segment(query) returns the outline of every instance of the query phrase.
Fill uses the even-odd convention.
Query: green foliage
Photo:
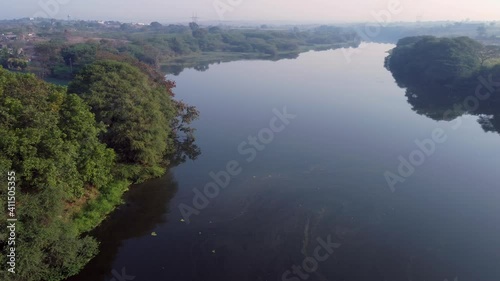
[[[190,52],[189,46],[187,45],[185,41],[176,37],[174,37],[169,41],[169,45],[172,51],[177,54],[186,54]]]
[[[16,228],[17,235],[16,244],[16,251],[17,255],[15,275],[4,271],[0,272],[0,280],[28,281],[49,280],[54,281],[61,280],[78,272],[97,252],[97,242],[89,237],[80,238],[74,226],[65,222],[61,218],[64,196],[62,190],[55,188],[47,188],[35,194],[31,193],[18,193],[17,200],[21,203],[18,208]],[[5,253],[4,245],[2,245],[2,253]],[[1,227],[5,227],[4,222]]]
[[[396,48],[392,50],[391,54],[387,59],[387,66],[398,76],[398,80],[404,83],[405,78],[419,77],[425,82],[451,82],[456,79],[466,77],[479,70],[481,65],[481,61],[478,54],[482,47],[480,43],[473,40],[467,37],[447,38],[438,38],[431,36],[422,36],[406,38],[399,41]]]
[[[166,172],[165,168],[158,165],[156,166],[145,166],[129,164],[118,164],[114,171],[116,178],[124,178],[129,180],[135,183],[141,183],[149,179],[156,178],[162,176]]]
[[[0,275],[0,280],[60,280],[78,272],[97,251],[97,243],[89,237],[80,238],[78,229],[67,221],[66,206],[81,196],[88,188],[101,189],[107,187],[112,178],[111,171],[114,161],[114,152],[98,141],[98,135],[102,128],[98,126],[87,105],[77,95],[67,95],[65,88],[46,83],[30,75],[15,74],[0,68],[0,152],[0,172],[4,175],[11,170],[16,171],[17,197],[17,234],[18,271],[14,278],[3,271]],[[6,189],[0,189],[0,198],[7,198]],[[1,251],[5,254],[7,245],[1,243]],[[5,229],[5,216],[2,212],[2,228]],[[5,241],[5,232],[1,233],[0,241]],[[1,178],[2,185],[6,187],[5,177]]]
[[[2,48],[0,50],[0,66],[1,66],[7,69],[15,70],[19,70],[23,71],[28,67],[28,63],[27,59],[23,56],[19,54],[18,49],[14,49]]]
[[[77,196],[82,193],[81,189],[85,183],[98,187],[106,183],[101,180],[109,175],[114,155],[111,150],[106,150],[104,145],[100,144],[95,130],[78,135],[67,135],[71,127],[76,128],[81,125],[88,128],[96,126],[95,121],[89,111],[88,107],[84,106],[79,98],[66,96],[64,88],[45,83],[29,75],[14,75],[2,70],[1,75],[4,81],[1,85],[2,89],[0,99],[0,105],[2,109],[0,117],[0,131],[4,137],[0,141],[0,148],[3,153],[3,157],[12,161],[12,168],[21,173],[24,189],[38,190],[47,186],[60,186],[71,196]],[[100,167],[102,175],[98,175],[89,168],[96,165]],[[74,119],[67,119],[68,115],[74,115]],[[73,123],[78,121],[77,126]]]
[[[165,156],[170,149],[167,140],[170,134],[170,121],[173,115],[171,105],[171,98],[166,89],[151,81],[149,77],[136,68],[126,63],[107,61],[101,61],[85,67],[69,86],[69,92],[79,94],[90,106],[98,121],[104,123],[107,129],[102,136],[102,140],[115,150],[119,156],[118,160],[123,163],[136,164],[147,167],[153,167],[161,165]]]
[[[0,65],[7,69],[8,65],[8,60],[10,57],[10,55],[7,48],[0,48]]]
[[[82,175],[82,180],[89,183],[98,188],[106,186],[110,181],[110,171],[114,164],[115,156],[114,151],[106,147],[102,144],[96,141],[96,136],[105,131],[104,127],[96,124],[94,114],[91,113],[88,105],[84,103],[82,99],[72,94],[67,96],[65,103],[62,105],[61,118],[62,130],[68,140],[72,140],[79,143],[79,151],[81,156],[76,163],[78,170]]]
[[[97,45],[93,43],[80,43],[82,44],[77,44],[65,47],[61,51],[61,55],[66,65],[66,66],[70,67],[70,74],[76,73],[83,67],[95,61],[96,57],[97,49]]]
[[[386,62],[398,84],[406,88],[406,96],[414,111],[435,120],[451,120],[465,114],[479,115],[479,122],[485,131],[500,133],[500,64],[492,64],[486,65],[484,62],[500,57],[499,47],[495,46],[484,46],[468,38],[439,39],[427,36],[406,38],[401,40],[388,58]],[[429,68],[440,69],[448,73],[440,74],[435,71],[429,71]],[[463,66],[465,69],[456,69]],[[437,45],[443,47],[437,49]]]
[[[75,216],[74,223],[76,230],[80,233],[89,231],[99,224],[105,219],[106,215],[113,211],[116,206],[122,203],[122,194],[129,189],[130,182],[126,181],[116,181],[103,188],[100,195],[96,200],[90,201],[90,203],[86,205],[84,209]]]
[[[62,280],[77,273],[97,252],[99,244],[85,233],[97,226],[122,200],[122,196],[132,182],[140,182],[164,174],[168,164],[177,164],[199,155],[199,148],[194,144],[193,129],[187,125],[198,116],[198,111],[193,107],[173,99],[172,87],[176,86],[155,69],[161,59],[212,49],[221,49],[225,46],[219,33],[209,33],[206,29],[173,25],[166,26],[156,23],[144,28],[148,33],[136,33],[136,26],[122,25],[123,31],[116,30],[100,38],[108,38],[94,42],[70,44],[67,39],[73,31],[65,32],[65,24],[45,21],[46,33],[36,35],[52,39],[34,44],[34,61],[27,64],[23,57],[14,55],[16,50],[0,49],[0,63],[13,70],[27,70],[43,77],[72,79],[76,73],[81,72],[71,85],[70,94],[67,88],[46,83],[31,75],[11,73],[0,68],[0,172],[3,176],[10,170],[16,171],[17,197],[17,256],[16,276],[0,270],[0,280],[28,281],[49,280]],[[0,232],[0,263],[6,263],[7,239],[6,232]],[[72,23],[80,31],[97,29],[101,25],[79,21]],[[0,204],[5,207],[6,189],[0,189]],[[0,215],[0,227],[5,229],[6,216],[4,212]],[[6,186],[5,177],[0,177],[0,185]]]
[[[164,26],[160,23],[155,21],[156,22],[151,22],[150,26],[155,29],[160,29]]]
[[[130,24],[113,23],[115,28],[105,28],[98,24],[91,22],[78,21],[73,23],[64,23],[61,28],[51,27],[61,32],[48,32],[38,35],[51,39],[44,42],[36,43],[34,60],[30,64],[30,71],[35,72],[42,77],[49,76],[53,78],[71,80],[83,67],[111,54],[115,56],[130,57],[157,68],[180,57],[191,57],[200,56],[202,52],[225,52],[251,54],[262,57],[275,58],[279,56],[319,48],[326,49],[335,48],[342,44],[354,45],[359,43],[359,39],[355,32],[346,28],[327,26],[301,31],[297,28],[289,30],[257,29],[228,29],[215,26],[204,27],[192,22],[188,26],[182,25],[172,25],[164,26],[156,21],[147,26],[138,27]],[[86,43],[70,44],[68,39],[73,32],[87,39]],[[69,24],[76,31],[64,32]],[[94,42],[94,38],[102,38]],[[23,69],[23,65],[17,68]]]
[[[12,170],[16,172],[17,196],[17,272],[15,276],[5,271],[0,272],[0,280],[28,281],[49,280],[62,280],[77,273],[97,252],[97,241],[81,234],[94,229],[122,200],[122,196],[132,181],[139,182],[164,175],[170,157],[174,163],[180,163],[188,157],[196,157],[200,152],[194,144],[193,131],[187,124],[198,117],[198,113],[194,107],[173,100],[172,89],[175,85],[152,68],[134,61],[142,70],[125,62],[100,61],[84,68],[71,85],[72,94],[68,94],[66,88],[46,83],[31,75],[11,73],[0,68],[0,174],[5,175]],[[5,207],[6,189],[0,189],[0,203]],[[2,212],[0,226],[5,230],[6,214]],[[8,245],[3,241],[0,245],[1,252],[6,253]],[[100,138],[117,150],[118,154],[102,143]],[[7,240],[6,232],[0,232],[0,241]],[[7,257],[2,253],[0,260],[4,265]],[[179,137],[187,137],[189,142],[180,141]],[[6,177],[2,177],[0,182],[4,187]],[[186,149],[186,153],[175,149]]]
[[[42,77],[49,76],[58,78],[62,77],[68,79],[70,78],[71,71],[70,67],[65,65],[64,61],[61,55],[61,50],[63,46],[63,42],[55,40],[49,40],[51,41],[37,43],[34,48],[36,56],[35,64],[39,66],[40,69],[38,75]]]

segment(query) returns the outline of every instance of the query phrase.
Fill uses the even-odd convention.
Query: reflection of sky
[[[395,84],[390,72],[383,68],[384,57],[393,44],[363,44],[357,53],[352,54],[351,63],[347,63],[342,50],[303,53],[297,60],[265,61],[243,61],[214,65],[206,72],[187,70],[177,77],[177,97],[198,106],[202,118],[196,122],[198,143],[203,151],[200,158],[176,168],[174,174],[179,183],[179,191],[173,201],[189,203],[193,196],[192,188],[201,188],[210,181],[209,171],[221,171],[229,160],[237,160],[244,169],[199,216],[193,216],[192,228],[213,229],[215,237],[207,242],[216,247],[223,241],[262,251],[260,262],[280,268],[273,276],[282,273],[287,256],[296,262],[304,231],[310,219],[311,237],[321,237],[332,231],[343,229],[347,231],[340,260],[356,269],[357,262],[377,265],[396,281],[407,273],[397,271],[407,267],[398,265],[401,260],[412,262],[414,273],[422,272],[422,276],[413,280],[442,280],[459,275],[465,280],[499,279],[500,270],[494,266],[500,259],[498,240],[500,229],[495,223],[500,212],[497,168],[500,157],[500,138],[498,134],[484,133],[474,117],[462,119],[463,125],[457,130],[451,129],[455,122],[435,121],[412,111],[403,90]],[[430,138],[435,128],[442,128],[448,137],[445,143],[437,145],[436,150],[405,182],[396,186],[397,193],[391,193],[382,174],[388,170],[396,173],[400,155],[406,158],[417,148],[415,141]],[[237,145],[267,126],[272,114],[271,109],[284,107],[297,116],[250,164],[237,151]],[[239,255],[238,259],[228,256],[238,249],[227,245],[232,250],[227,253],[228,268],[236,268],[242,259],[244,264],[256,264],[253,253],[249,250]],[[374,272],[368,267],[362,270],[344,271],[349,280],[373,280]],[[336,280],[332,274],[336,267],[327,263],[320,270],[329,280]],[[205,275],[222,271],[219,264],[212,270],[199,270]],[[179,211],[173,208],[171,214],[173,222],[180,217]],[[275,250],[270,246],[277,240],[284,249]],[[167,224],[158,228],[164,231],[174,226]],[[199,263],[210,262],[211,258],[200,258]],[[438,265],[432,270],[422,270],[430,265]],[[361,229],[356,237],[352,233],[357,227]]]
[[[473,20],[498,20],[498,12],[500,8],[500,1],[494,0],[479,0],[475,1],[465,0],[367,0],[311,0],[307,1],[299,0],[241,0],[241,3],[223,15],[225,20],[288,20],[299,21],[303,20],[312,21],[374,21],[372,13],[387,9],[387,5],[392,1],[399,1],[404,9],[399,15],[394,15],[393,20],[403,21],[428,20],[463,20],[469,18]],[[149,22],[155,20],[162,22],[173,21],[187,21],[195,11],[204,20],[217,20],[219,19],[213,3],[227,3],[240,1],[218,0],[192,0],[188,1],[172,0],[150,0],[146,1],[130,0],[111,0],[107,1],[93,0],[16,0],[14,5],[5,3],[0,11],[0,18],[13,18],[28,17],[43,9],[37,3],[53,3],[60,2],[65,4],[59,5],[59,11],[54,18],[65,18],[69,14],[78,19],[106,19]]]
[[[189,175],[190,186],[202,185],[209,179],[207,175],[211,170],[222,169],[228,160],[236,160],[242,163],[245,176],[263,176],[267,173],[278,173],[284,171],[300,173],[320,165],[334,169],[333,173],[347,179],[356,178],[360,182],[372,185],[385,185],[382,175],[385,169],[395,169],[398,163],[397,159],[400,154],[410,153],[415,147],[414,140],[430,137],[433,128],[443,128],[450,136],[450,140],[439,151],[446,154],[445,162],[460,163],[465,159],[483,159],[482,169],[492,169],[495,165],[496,146],[499,142],[498,135],[484,134],[474,118],[466,119],[460,131],[450,130],[454,123],[441,121],[437,122],[413,112],[404,95],[404,90],[396,86],[389,71],[383,69],[384,53],[394,45],[376,44],[364,44],[358,52],[351,55],[351,63],[347,63],[342,50],[301,54],[298,60],[266,61],[243,61],[211,66],[209,71],[201,72],[186,69],[179,77],[170,77],[178,83],[175,92],[177,97],[197,106],[203,117],[194,124],[198,129],[196,135],[202,151],[201,157],[194,163],[187,163],[177,169],[177,175]],[[252,163],[247,163],[237,150],[239,144],[266,126],[273,115],[272,109],[287,106],[289,112],[298,116],[284,131],[276,134],[275,139]],[[471,136],[480,137],[481,144],[492,148],[492,150],[469,150]],[[440,169],[444,162],[428,162],[423,168],[428,174]],[[445,185],[457,185],[466,179],[462,177],[446,177]],[[482,178],[486,185],[494,185],[496,176]],[[460,165],[460,169],[467,167],[477,172],[478,165]],[[424,177],[419,180],[427,182],[433,179]],[[192,169],[199,170],[200,174],[193,174]],[[356,177],[367,173],[374,176]],[[416,184],[412,180],[407,184]],[[419,173],[415,177],[424,176]]]

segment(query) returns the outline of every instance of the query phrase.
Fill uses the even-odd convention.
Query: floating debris
[[[184,219],[180,219],[180,222],[185,222],[185,220]]]
[[[156,232],[152,232],[151,235],[152,236],[157,236],[157,233]]]
[[[215,254],[216,252],[216,250],[212,250],[212,253]]]

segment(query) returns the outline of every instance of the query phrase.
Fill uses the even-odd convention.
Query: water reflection
[[[135,280],[209,281],[230,280],[246,281],[265,280],[307,280],[294,273],[281,279],[286,271],[302,265],[305,258],[314,254],[319,238],[342,244],[314,271],[306,272],[308,281],[383,281],[432,281],[457,280],[464,281],[497,280],[500,275],[500,242],[498,175],[495,169],[500,158],[497,136],[483,133],[476,126],[463,128],[424,165],[395,193],[391,193],[383,176],[384,171],[395,166],[397,155],[408,152],[408,142],[435,129],[435,122],[417,116],[409,110],[400,90],[382,66],[385,53],[391,46],[370,44],[348,66],[341,51],[305,54],[295,61],[283,61],[271,64],[256,61],[221,65],[204,73],[187,71],[179,77],[178,94],[200,107],[202,117],[197,125],[197,137],[204,152],[195,163],[189,161],[174,170],[181,186],[172,201],[169,222],[155,225],[132,226],[145,229],[143,236],[129,235],[132,239],[118,237],[115,243],[112,239],[114,226],[107,228],[111,254],[102,254],[93,267],[102,274],[93,275],[89,266],[76,280],[103,281],[113,268],[119,271],[124,264],[128,273],[137,276]],[[193,200],[192,188],[201,188],[212,179],[207,175],[235,156],[237,143],[268,121],[267,109],[284,103],[298,112],[300,117],[251,164],[189,224],[183,223],[177,205]],[[431,86],[406,81],[408,101],[418,113],[437,120],[451,120],[465,113],[464,109],[447,112],[455,104],[464,102],[449,86]],[[482,114],[481,122],[488,128],[491,118]],[[122,223],[137,221],[139,217],[126,216]],[[151,231],[158,231],[158,237],[151,236]],[[252,73],[250,78],[240,73]]]
[[[178,59],[171,62],[161,67],[161,70],[168,75],[171,74],[177,76],[186,69],[194,69],[203,72],[209,69],[210,65],[233,61],[238,60],[263,60],[276,61],[284,59],[295,59],[299,56],[299,52],[296,53],[282,54],[274,56],[267,56],[252,54],[246,54],[236,55],[224,57],[216,57],[212,58],[209,56],[206,58],[200,58],[198,57],[190,59]]]
[[[444,120],[451,121],[466,114],[478,116],[478,121],[486,132],[495,132],[500,133],[500,66],[495,68],[483,71],[476,76],[469,78],[458,79],[449,84],[429,83],[423,83],[419,77],[407,76],[400,73],[392,72],[393,76],[399,86],[406,89],[406,95],[408,102],[416,113],[438,121]]]
[[[486,184],[481,181],[481,177],[485,177],[487,173],[479,171],[476,179],[452,186],[444,185],[438,189],[442,177],[440,169],[433,179],[432,186],[419,186],[419,190],[404,191],[405,198],[412,198],[395,209],[392,216],[380,230],[387,242],[378,246],[381,250],[398,244],[398,250],[391,250],[391,257],[387,253],[384,259],[393,260],[393,268],[400,267],[400,275],[384,275],[387,280],[454,280],[453,276],[459,276],[458,280],[492,280],[500,275],[500,270],[497,265],[500,260],[500,245],[495,241],[500,229],[496,224],[498,212],[494,198],[499,196],[495,185]],[[412,110],[421,115],[437,121],[453,121],[458,127],[463,121],[457,119],[466,115],[476,116],[479,123],[485,132],[500,133],[500,67],[485,70],[473,77],[457,79],[447,83],[423,82],[420,77],[410,76],[392,71],[393,76],[400,87],[405,89],[408,103],[412,106]],[[469,161],[479,167],[481,159],[469,158],[456,163],[447,162],[456,172]],[[474,166],[462,170],[473,177]],[[469,151],[479,151],[478,147],[469,147]],[[471,134],[465,137],[478,137]]]
[[[67,279],[67,281],[103,280],[110,275],[113,269],[113,262],[124,240],[150,235],[152,230],[158,224],[166,222],[166,215],[169,211],[169,201],[173,198],[177,191],[177,184],[174,180],[170,172],[161,178],[149,181],[143,184],[132,186],[130,190],[125,195],[123,200],[127,203],[119,207],[97,228],[90,234],[100,242],[100,252],[84,269],[80,274],[71,278]],[[119,273],[122,268],[116,268]]]
[[[258,60],[277,61],[285,59],[295,59],[299,57],[300,53],[304,52],[304,49],[291,52],[278,54],[273,56],[255,53],[231,53],[207,54],[189,58],[175,59],[167,64],[162,65],[161,70],[168,75],[172,75],[177,76],[186,69],[194,69],[203,72],[209,70],[210,65],[233,61],[246,60]],[[325,45],[321,46],[321,45],[313,47],[311,50],[316,51],[321,51],[332,50],[340,48],[350,47],[355,48],[359,46],[360,42],[355,43],[341,44],[339,46]]]

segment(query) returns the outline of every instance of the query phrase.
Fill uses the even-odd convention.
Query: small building
[[[4,40],[8,40],[12,41],[17,40],[17,35],[11,34],[2,34],[2,39]]]

